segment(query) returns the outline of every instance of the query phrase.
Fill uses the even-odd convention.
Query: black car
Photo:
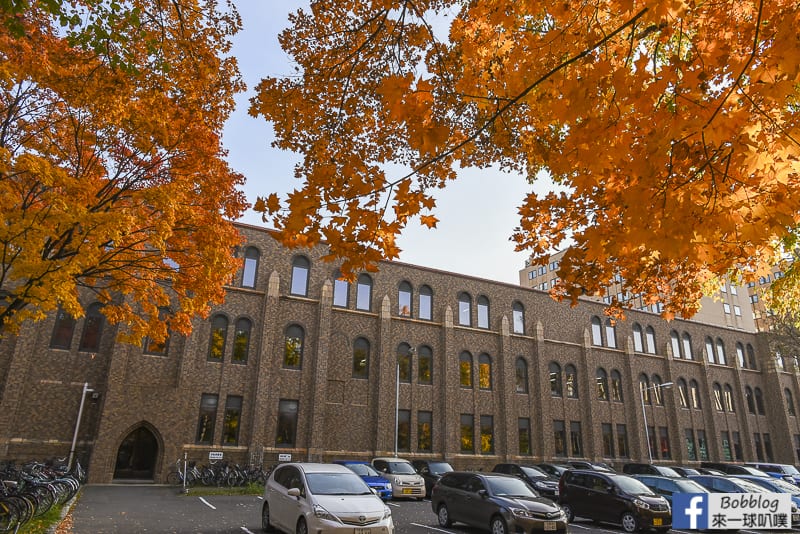
[[[568,461],[569,465],[576,469],[586,469],[599,471],[606,472],[615,472],[613,468],[608,465],[608,464],[596,462],[582,461]]]
[[[495,534],[529,533],[533,531],[541,531],[566,533],[568,525],[566,517],[562,509],[551,500],[540,496],[523,481],[513,476],[496,473],[464,472],[450,472],[443,475],[433,488],[431,496],[431,505],[441,527],[448,527],[457,522],[488,530]]]
[[[536,467],[552,476],[558,480],[564,472],[570,469],[573,469],[574,467],[570,465],[555,463],[541,463],[534,465]]]
[[[577,517],[583,517],[595,521],[621,525],[624,531],[630,533],[640,530],[652,529],[665,534],[671,527],[671,512],[670,505],[664,497],[657,495],[641,482],[627,475],[590,470],[571,470],[564,473],[560,480],[559,503],[570,521]]]
[[[682,477],[685,477],[702,474],[697,469],[688,467],[680,466],[669,466]]]
[[[506,474],[515,476],[521,479],[531,486],[534,490],[543,496],[556,500],[558,496],[558,480],[537,467],[512,463],[502,463],[494,466],[492,472]]]
[[[657,465],[644,463],[627,463],[623,465],[623,473],[631,475],[649,475],[671,477],[680,477],[681,475],[671,467]]]
[[[426,497],[430,496],[432,488],[441,477],[445,473],[453,471],[452,467],[448,462],[436,460],[413,460],[412,465],[417,472],[422,476],[425,482],[426,493]]]

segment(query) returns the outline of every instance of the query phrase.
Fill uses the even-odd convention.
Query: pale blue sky
[[[436,193],[437,205],[435,214],[440,221],[436,229],[429,230],[413,221],[398,242],[402,250],[399,261],[515,284],[528,254],[513,252],[513,244],[507,239],[518,222],[517,208],[530,188],[523,177],[473,169],[460,172],[458,180]],[[248,87],[247,91],[237,99],[237,109],[227,123],[224,135],[224,143],[229,152],[229,160],[234,169],[244,174],[247,180],[244,190],[250,203],[258,196],[275,192],[282,196],[301,185],[293,176],[293,168],[298,156],[272,148],[270,144],[273,138],[271,126],[262,119],[253,119],[247,115],[248,102],[258,81],[265,76],[292,75],[292,68],[288,58],[280,48],[276,37],[288,24],[288,13],[308,3],[301,0],[237,0],[236,4],[243,19],[243,31],[235,37],[233,53],[238,59],[241,72]],[[250,211],[241,221],[261,225],[260,216]]]

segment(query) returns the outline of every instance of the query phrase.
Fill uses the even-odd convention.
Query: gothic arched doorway
[[[154,435],[148,428],[141,426],[132,431],[122,442],[118,450],[114,473],[114,479],[122,479],[153,480],[158,453],[158,441]]]

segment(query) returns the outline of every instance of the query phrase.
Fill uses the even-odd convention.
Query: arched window
[[[753,390],[749,386],[745,386],[745,396],[748,412],[752,414],[756,414],[756,410],[754,400]]]
[[[55,323],[50,342],[50,348],[69,350],[71,345],[72,340],[76,323],[75,319],[68,313],[59,307],[56,314]]]
[[[399,284],[398,291],[398,315],[405,317],[412,317],[412,306],[413,292],[411,284],[406,281],[404,281]]]
[[[652,398],[653,402],[657,405],[663,405],[663,393],[661,385],[662,383],[661,377],[656,374],[652,376]]]
[[[652,404],[652,400],[650,396],[650,386],[648,377],[644,374],[641,374],[639,378],[640,395],[642,400],[643,404]]]
[[[460,385],[462,387],[470,388],[473,386],[472,375],[472,356],[468,351],[463,351],[459,357],[459,363]]]
[[[710,337],[706,337],[705,341],[705,345],[707,360],[710,363],[716,363],[716,358],[714,346],[713,341]]]
[[[432,384],[432,349],[426,345],[421,345],[418,350],[418,383],[423,384]]]
[[[551,389],[551,396],[556,397],[562,397],[563,395],[562,377],[561,372],[561,367],[556,362],[551,362],[549,365],[549,377]]]
[[[99,351],[102,331],[104,324],[104,317],[101,312],[102,306],[98,301],[89,306],[85,314],[83,328],[78,350],[84,352],[90,352],[95,353]]]
[[[477,300],[477,316],[478,322],[477,324],[479,328],[489,328],[489,301],[486,296],[480,295]]]
[[[283,367],[291,369],[300,369],[302,365],[302,361],[304,344],[304,331],[301,326],[295,324],[288,326],[285,332]]]
[[[341,272],[337,269],[333,275],[333,306],[344,308],[348,307],[349,303],[349,291],[350,285],[348,281],[342,278]]]
[[[471,303],[472,301],[470,295],[464,292],[458,294],[458,316],[459,324],[465,326],[471,326]]]
[[[722,392],[720,384],[715,382],[712,387],[713,393],[714,406],[717,411],[723,411],[722,396]]]
[[[228,325],[228,320],[226,316],[218,314],[212,318],[209,345],[208,359],[212,361],[222,361],[224,354]]]
[[[679,378],[677,382],[677,389],[678,389],[680,408],[689,408],[688,398],[689,399],[687,383],[684,378]]]
[[[787,409],[787,413],[791,416],[796,416],[795,405],[794,405],[792,392],[788,388],[784,390],[785,401]]]
[[[725,384],[723,394],[724,407],[726,411],[730,412],[735,413],[735,405],[733,399],[733,392],[732,388],[729,384]]]
[[[747,367],[745,359],[744,349],[743,345],[738,341],[735,346],[736,354],[737,361],[741,369]]]
[[[610,386],[611,400],[617,402],[623,402],[624,397],[622,387],[622,379],[621,375],[619,371],[615,369],[611,371],[611,382]]]
[[[617,348],[616,339],[616,333],[614,323],[610,318],[605,320],[605,325],[606,345],[611,348]]]
[[[598,368],[596,374],[597,394],[597,398],[600,400],[609,401],[608,378],[606,371],[602,368]]]
[[[726,356],[724,345],[722,339],[717,338],[716,342],[717,358],[717,363],[721,365],[727,365]]]
[[[366,274],[360,274],[357,279],[356,300],[356,309],[360,310],[371,311],[372,289],[372,280],[370,276]]]
[[[250,320],[246,318],[239,318],[236,322],[233,344],[232,361],[235,363],[246,363],[248,359],[250,337],[252,328],[252,324]]]
[[[432,289],[426,285],[422,285],[419,289],[419,311],[418,309],[419,319],[428,320],[432,320]]]
[[[308,292],[310,262],[305,256],[294,256],[292,264],[292,271],[290,291],[291,295],[307,296]]]
[[[412,375],[412,353],[410,345],[404,342],[398,346],[397,355],[397,361],[399,368],[398,370],[400,382],[410,383]]]
[[[670,339],[671,347],[673,355],[673,358],[679,359],[681,358],[680,341],[679,335],[677,331],[671,329],[670,334]]]
[[[682,336],[683,355],[685,359],[691,360],[695,359],[693,357],[692,342],[691,337],[688,333],[684,332]]]
[[[750,369],[757,370],[756,360],[754,350],[751,344],[747,344],[746,348],[748,363]]]
[[[517,393],[521,393],[528,394],[528,367],[524,357],[517,357],[515,365],[515,388]]]
[[[655,332],[652,326],[647,326],[645,332],[646,348],[646,352],[650,354],[656,354],[656,347]]]
[[[564,369],[565,381],[565,389],[566,397],[571,398],[578,398],[579,394],[578,391],[577,372],[575,366],[571,364],[567,364]]]
[[[512,328],[514,333],[521,334],[525,334],[524,319],[524,307],[519,301],[515,301],[512,305]]]
[[[644,346],[643,329],[639,323],[634,323],[632,328],[634,347],[634,352],[644,352]]]
[[[369,375],[370,344],[368,340],[362,337],[358,337],[353,344],[353,356],[352,377],[358,379],[368,379]]]
[[[693,409],[702,410],[702,405],[700,397],[699,386],[696,380],[692,379],[689,384],[691,404]]]
[[[247,288],[254,288],[256,284],[256,280],[260,255],[260,253],[258,249],[254,247],[247,247],[245,251],[244,258],[243,273],[241,282],[241,286]]]
[[[479,389],[488,390],[492,389],[492,364],[490,356],[484,353],[479,355],[479,365],[478,369],[479,373]]]
[[[168,352],[169,340],[169,330],[162,342],[156,341],[152,338],[148,336],[143,341],[143,353],[150,355],[166,356]],[[169,309],[165,307],[159,307],[159,318],[163,320],[169,313]]]
[[[764,415],[765,413],[764,407],[763,396],[762,392],[760,388],[754,388],[754,395],[756,407],[756,410],[759,415]]]
[[[596,346],[603,346],[602,335],[602,323],[600,318],[594,315],[591,320],[592,344]]]

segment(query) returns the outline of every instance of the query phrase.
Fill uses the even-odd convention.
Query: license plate
[[[792,521],[793,523],[800,522],[800,514],[792,514]]]
[[[554,495],[557,496],[559,495],[559,490],[557,489],[554,491]]]
[[[370,534],[370,529],[368,528],[355,528],[353,534]]]
[[[556,531],[557,529],[557,525],[555,521],[545,521],[544,524],[544,530],[547,531]]]
[[[653,525],[656,526],[660,526],[664,523],[663,522],[662,518],[654,518],[653,521]]]
[[[410,488],[403,488],[402,490],[402,494],[412,494],[413,492],[414,491]],[[358,534],[360,533],[355,533]]]

